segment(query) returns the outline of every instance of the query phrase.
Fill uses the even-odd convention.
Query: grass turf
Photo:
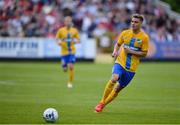
[[[67,74],[63,73],[59,63],[26,63],[4,62],[0,62],[0,123],[16,123],[18,124],[23,123],[28,124],[32,123],[41,124],[45,123],[42,118],[42,114],[45,109],[49,107],[53,107],[57,109],[60,115],[60,119],[56,123],[63,124],[110,124],[117,123],[121,124],[132,123],[142,124],[156,123],[160,123],[164,124],[169,123],[180,123],[180,63],[141,63],[135,76],[131,83],[125,88],[113,102],[106,107],[102,113],[98,114],[93,112],[95,106],[101,98],[105,85],[111,75],[112,64],[77,63],[75,66],[75,74],[74,89],[68,89],[66,85],[67,79]]]

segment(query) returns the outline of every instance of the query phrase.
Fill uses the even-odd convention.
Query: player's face
[[[72,25],[72,18],[70,17],[66,17],[64,21],[66,27],[67,25],[68,27]]]
[[[139,30],[141,27],[142,22],[141,21],[139,18],[132,18],[131,22],[131,26],[133,30]]]

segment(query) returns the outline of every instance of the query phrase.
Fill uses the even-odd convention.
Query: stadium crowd
[[[117,34],[124,29],[128,28],[130,21],[130,15],[133,13],[140,13],[144,15],[146,19],[143,26],[144,30],[149,33],[151,39],[155,40],[159,42],[165,42],[180,41],[180,20],[171,18],[170,17],[162,6],[155,4],[155,0],[0,0],[0,36],[3,37],[54,37],[56,33],[57,29],[63,25],[63,17],[66,15],[72,15],[74,24],[82,33],[87,33],[89,37],[100,37],[106,34]]]

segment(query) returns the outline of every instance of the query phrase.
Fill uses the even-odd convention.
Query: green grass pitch
[[[112,64],[77,63],[75,66],[75,75],[74,88],[68,89],[66,85],[67,79],[67,74],[64,74],[60,67],[60,63],[44,63],[38,62],[30,63],[0,62],[0,123],[14,123],[19,124],[21,123],[28,124],[32,123],[41,124],[45,123],[42,117],[42,113],[46,108],[51,107],[56,108],[61,116],[56,123],[61,124],[117,124],[115,123],[123,124],[134,123],[151,124],[160,123],[164,124],[169,123],[180,123],[180,63],[141,63],[133,80],[119,95],[113,102],[106,107],[101,114],[94,113],[94,108],[100,99],[102,95],[106,82],[110,79]]]

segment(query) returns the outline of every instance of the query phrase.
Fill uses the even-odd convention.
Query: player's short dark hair
[[[133,14],[131,18],[137,18],[141,20],[142,23],[144,19],[144,16],[140,14],[135,13],[137,14]]]

